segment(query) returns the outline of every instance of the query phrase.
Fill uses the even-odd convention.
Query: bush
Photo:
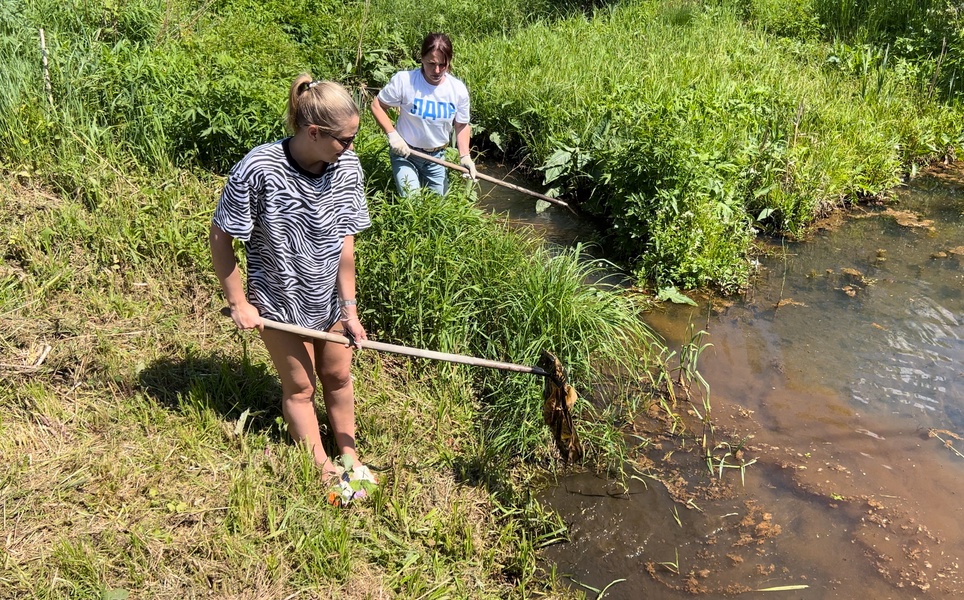
[[[444,198],[428,192],[395,199],[380,194],[371,199],[373,226],[357,240],[358,296],[367,306],[363,318],[371,337],[407,345],[534,366],[542,350],[554,352],[567,367],[574,386],[584,394],[609,386],[606,402],[586,395],[583,400],[597,401],[602,413],[580,424],[589,438],[602,437],[613,417],[635,409],[640,397],[639,385],[650,366],[644,357],[654,338],[638,318],[643,307],[619,289],[583,283],[598,278],[597,269],[578,248],[553,254],[533,237],[515,233],[471,205],[461,190],[453,190]],[[542,378],[480,369],[477,376],[482,392],[481,422],[489,459],[504,461],[514,456],[544,452],[547,431],[541,420]],[[597,458],[614,462],[619,443],[590,447]],[[606,375],[619,372],[622,389],[615,390]],[[579,404],[579,412],[589,410],[590,404]]]
[[[610,248],[658,286],[715,286],[728,292],[746,284],[753,227],[798,235],[818,216],[848,200],[880,193],[896,184],[913,163],[946,154],[962,137],[953,112],[929,102],[903,66],[870,57],[856,71],[825,60],[832,52],[825,44],[778,39],[746,28],[730,6],[665,5],[658,2],[642,2],[584,18],[530,27],[510,40],[485,40],[472,46],[466,71],[476,114],[491,144],[536,167],[556,193],[577,198],[582,209],[604,220]]]

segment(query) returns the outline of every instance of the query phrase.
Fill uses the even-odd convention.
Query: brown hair
[[[336,132],[347,120],[359,115],[358,107],[348,91],[341,85],[333,81],[313,80],[310,74],[303,73],[294,80],[290,89],[286,123],[291,134],[312,124],[329,133]]]
[[[438,52],[444,61],[446,66],[450,65],[453,55],[453,50],[451,41],[447,35],[443,33],[429,33],[423,40],[421,48],[421,58],[433,52]]]

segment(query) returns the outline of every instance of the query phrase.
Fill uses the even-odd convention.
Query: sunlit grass
[[[360,241],[359,296],[381,300],[378,306],[363,313],[371,328],[388,341],[534,366],[543,349],[555,353],[567,368],[571,382],[588,403],[579,410],[590,410],[582,427],[593,430],[588,436],[597,455],[619,455],[621,444],[612,436],[604,435],[615,415],[639,409],[642,384],[658,351],[655,338],[638,317],[645,306],[625,290],[594,282],[605,272],[582,248],[552,251],[531,236],[514,232],[474,207],[457,190],[444,198],[429,194],[373,199],[375,222],[371,235]],[[541,421],[542,378],[501,372],[476,372],[482,394],[481,413],[487,459],[544,452],[547,432]],[[605,396],[595,397],[595,391],[606,388]]]
[[[221,304],[203,238],[218,181],[181,174],[168,185],[127,186],[152,180],[131,170],[112,183],[97,203],[9,183],[1,190],[6,209],[0,216],[0,248],[8,258],[1,274],[0,321],[6,333],[0,342],[0,442],[2,497],[9,523],[37,531],[16,543],[4,585],[19,592],[53,596],[65,590],[81,596],[127,590],[162,598],[181,597],[183,589],[215,588],[219,593],[279,597],[305,588],[336,595],[363,585],[411,598],[428,592],[503,598],[557,585],[540,579],[536,549],[565,537],[565,526],[530,496],[540,465],[552,466],[548,433],[541,421],[541,379],[530,375],[481,373],[468,367],[414,363],[362,352],[356,370],[360,452],[384,484],[366,503],[345,512],[331,509],[309,455],[288,442],[280,417],[278,381],[257,336],[237,333],[216,313]],[[628,377],[618,385],[601,377],[638,374],[648,365],[648,334],[635,318],[638,305],[619,291],[583,284],[594,268],[569,252],[555,256],[472,208],[465,198],[456,195],[395,214],[383,197],[371,200],[379,224],[359,239],[360,295],[372,333],[407,332],[401,341],[529,363],[544,346],[563,356],[583,397],[578,425],[601,465],[618,465],[625,444],[616,428],[645,401],[641,383]],[[414,298],[378,290],[395,278],[418,279],[426,275]],[[418,214],[445,232],[432,234],[419,225]],[[418,269],[437,258],[438,274]],[[596,396],[596,384],[605,384],[615,393]],[[637,395],[619,397],[620,385]]]
[[[359,448],[384,483],[369,501],[346,511],[331,511],[309,455],[288,443],[278,405],[279,386],[260,340],[234,331],[216,312],[222,303],[210,266],[205,234],[224,171],[252,146],[279,137],[287,84],[301,70],[346,82],[362,99],[411,58],[424,29],[445,28],[457,39],[456,73],[471,84],[479,138],[526,155],[560,191],[580,194],[586,208],[609,219],[612,240],[645,278],[734,289],[744,281],[753,226],[799,232],[813,215],[856,195],[881,191],[910,164],[959,145],[959,112],[935,105],[914,70],[880,47],[777,40],[746,30],[734,13],[692,2],[640,2],[551,23],[559,15],[596,3],[494,2],[414,3],[379,12],[379,3],[228,2],[213,9],[182,2],[41,2],[0,5],[0,168],[5,176],[0,214],[0,480],[4,549],[0,589],[14,597],[120,597],[125,591],[154,598],[181,598],[200,589],[231,597],[358,596],[506,598],[564,594],[538,564],[538,548],[565,538],[567,526],[531,497],[541,467],[558,467],[541,415],[542,381],[534,376],[360,354],[357,366]],[[621,429],[673,375],[658,364],[666,356],[637,318],[642,301],[596,281],[610,267],[590,258],[597,248],[553,249],[514,233],[456,193],[448,198],[371,196],[375,226],[359,238],[359,297],[371,333],[390,341],[533,365],[543,348],[561,357],[580,396],[575,421],[594,465],[619,469],[628,449]],[[366,116],[357,146],[374,187],[388,187],[382,135]],[[710,445],[713,472],[743,467],[739,443]],[[53,103],[42,85],[37,28],[46,28]],[[682,368],[693,382],[701,344],[692,344]],[[677,434],[679,406],[673,396],[659,399]],[[708,389],[699,413],[709,424]]]
[[[635,262],[641,277],[689,288],[712,284],[727,290],[742,286],[750,270],[747,258],[754,227],[799,234],[817,216],[849,200],[880,193],[896,185],[916,161],[939,157],[961,144],[958,110],[927,101],[911,74],[874,53],[862,69],[849,68],[849,57],[815,41],[782,40],[747,27],[731,8],[690,3],[640,2],[596,13],[592,19],[579,18],[528,28],[507,40],[489,39],[474,44],[466,65],[477,112],[493,143],[524,155],[527,163],[543,171],[546,183],[578,199],[582,208],[607,219],[611,247]]]

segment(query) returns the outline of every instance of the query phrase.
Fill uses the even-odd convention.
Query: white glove
[[[390,151],[395,154],[404,158],[406,158],[411,154],[411,149],[397,131],[393,131],[387,134]]]
[[[469,171],[466,175],[465,175],[473,180],[477,179],[478,174],[474,162],[468,154],[460,157],[460,165]]]

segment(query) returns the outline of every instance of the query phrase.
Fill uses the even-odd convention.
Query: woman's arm
[[[380,100],[376,97],[371,104],[371,111],[376,121],[386,134],[392,133],[395,129],[395,126],[387,112],[388,107],[383,105]]]
[[[218,227],[212,223],[209,238],[213,265],[231,311],[231,317],[239,328],[244,329],[256,328],[262,330],[263,326],[258,310],[247,301],[232,244],[233,238]]]
[[[458,150],[460,158],[464,156],[470,155],[470,149],[471,145],[470,141],[471,137],[471,126],[467,123],[454,122],[454,128],[456,136],[456,146]]]
[[[346,330],[357,340],[367,340],[367,334],[358,317],[355,290],[356,275],[354,253],[354,236],[346,236],[343,242],[336,279],[336,285],[341,313],[340,318]]]
[[[390,150],[395,154],[404,157],[408,157],[411,151],[407,143],[395,129],[395,125],[387,113],[387,107],[376,97],[371,104],[371,110],[376,121],[387,135]]]
[[[459,164],[468,171],[468,175],[472,180],[476,180],[478,176],[477,170],[470,154],[470,145],[471,129],[469,123],[464,123],[454,122],[454,128],[456,135],[456,143],[460,158]]]

